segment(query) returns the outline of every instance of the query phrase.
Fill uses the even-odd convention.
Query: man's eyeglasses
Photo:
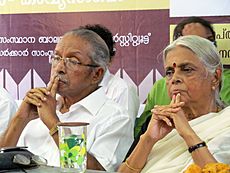
[[[49,60],[50,64],[55,67],[56,66],[62,61],[64,61],[65,64],[67,68],[71,69],[72,70],[76,69],[78,65],[91,67],[96,68],[94,67],[99,67],[99,65],[93,64],[84,64],[80,62],[75,58],[74,57],[72,58],[64,58],[58,55],[52,54],[54,55],[51,55]]]
[[[19,164],[22,165],[32,165],[30,166],[37,165],[47,165],[47,160],[44,158],[37,155],[34,155],[30,157],[26,155],[21,154],[17,154],[15,155],[14,155],[13,159],[13,163]]]

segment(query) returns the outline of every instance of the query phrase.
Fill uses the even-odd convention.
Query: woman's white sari
[[[230,105],[219,113],[211,113],[204,115],[189,122],[191,126],[201,139],[206,142],[210,151],[219,162],[230,164]],[[167,136],[157,143],[154,146],[149,156],[147,163],[141,173],[179,173],[184,171],[188,165],[193,162],[191,155],[186,148],[188,148],[184,141],[179,135],[175,129],[167,135]]]

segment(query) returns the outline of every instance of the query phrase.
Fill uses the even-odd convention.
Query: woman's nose
[[[178,71],[175,71],[173,75],[171,80],[172,84],[178,84],[182,82],[182,80],[181,76]]]
[[[181,83],[181,80],[179,79],[173,79],[172,82],[172,84],[177,84]]]

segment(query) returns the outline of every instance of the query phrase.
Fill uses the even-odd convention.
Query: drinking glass
[[[87,155],[86,145],[87,137],[87,127],[88,123],[78,122],[65,122],[63,123],[59,123],[58,125],[59,141],[60,161],[60,165],[64,170],[73,169],[77,172],[82,173],[86,171]]]

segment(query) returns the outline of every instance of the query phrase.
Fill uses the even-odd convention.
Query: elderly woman
[[[155,106],[152,110],[152,117],[149,118],[143,126],[147,126],[145,133],[141,135],[139,139],[133,143],[128,154],[125,162],[120,167],[118,171],[128,173],[128,172],[175,173],[183,172],[192,161],[202,168],[207,163],[219,161],[225,163],[230,163],[230,107],[224,108],[224,104],[219,100],[219,86],[221,79],[222,66],[220,57],[214,45],[206,39],[196,36],[184,36],[175,41],[165,48],[163,54],[164,64],[166,75],[168,93],[172,100],[169,105],[161,106]]]

